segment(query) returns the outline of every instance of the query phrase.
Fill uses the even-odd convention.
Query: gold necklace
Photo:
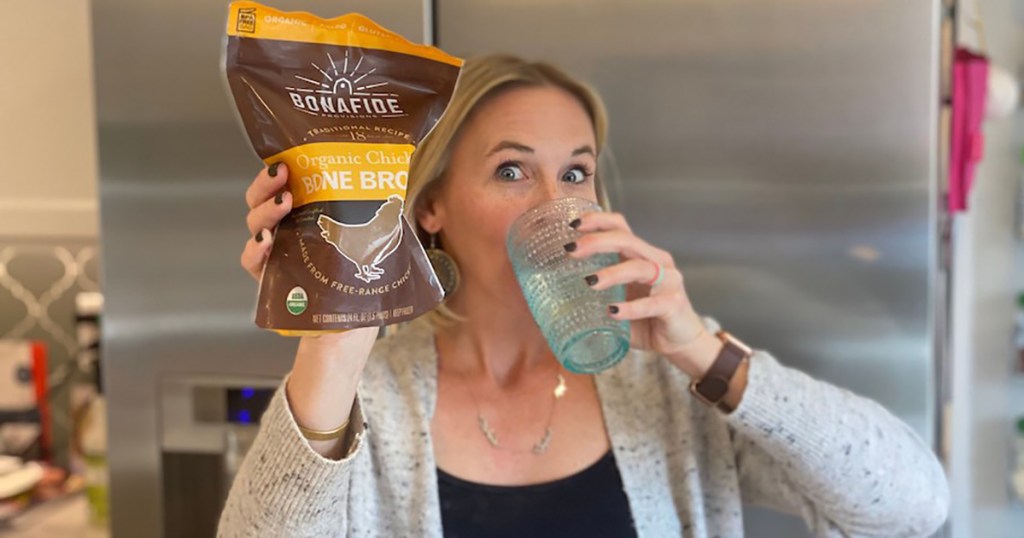
[[[477,414],[478,427],[493,448],[518,453],[532,453],[538,455],[543,454],[550,444],[552,433],[551,425],[557,401],[564,396],[567,390],[564,378],[561,373],[557,374],[558,382],[553,392],[553,401],[548,414],[543,436],[534,444],[530,450],[517,449],[505,446],[500,443],[498,436],[481,412],[480,407],[471,386],[462,373],[458,374],[466,386],[474,403]]]

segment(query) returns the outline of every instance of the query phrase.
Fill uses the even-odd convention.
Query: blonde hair
[[[429,234],[422,230],[416,220],[416,211],[422,196],[427,195],[442,181],[449,164],[452,146],[463,124],[480,104],[490,97],[514,88],[551,86],[565,90],[581,103],[592,121],[598,155],[604,150],[608,125],[607,113],[603,101],[589,85],[575,79],[557,67],[543,62],[528,62],[512,55],[488,55],[467,60],[462,70],[452,99],[445,113],[433,130],[418,146],[412,157],[405,208],[407,216],[414,226],[421,241],[428,245]],[[428,319],[434,326],[451,324],[465,319],[443,304],[428,315]],[[607,210],[609,206],[607,191],[599,171],[595,175],[595,186],[599,204]]]

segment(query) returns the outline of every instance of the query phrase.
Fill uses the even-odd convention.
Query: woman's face
[[[440,233],[445,250],[455,258],[462,270],[463,284],[460,288],[497,297],[520,293],[505,248],[505,238],[512,222],[528,209],[548,200],[572,196],[597,201],[594,177],[596,166],[596,147],[593,124],[581,103],[567,91],[554,87],[528,87],[508,90],[485,101],[470,115],[453,144],[449,166],[440,188],[420,215],[420,224],[427,232]]]

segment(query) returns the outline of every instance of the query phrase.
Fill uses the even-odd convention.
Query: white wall
[[[4,23],[0,38],[0,50],[4,51],[4,79],[0,89],[0,146],[5,154],[0,171],[0,237],[96,237],[98,232],[97,205],[97,167],[91,38],[90,3],[86,0],[3,0]]]
[[[1014,235],[1015,207],[1022,170],[1020,155],[1024,140],[1024,111],[1018,111],[1013,117],[985,123],[986,156],[979,169],[976,187],[970,200],[971,212],[958,218],[954,270],[955,308],[967,309],[954,313],[954,339],[960,339],[955,348],[959,371],[970,377],[953,382],[964,389],[954,395],[954,404],[967,414],[966,420],[956,425],[954,445],[970,451],[953,455],[953,459],[968,464],[969,468],[954,469],[954,487],[961,502],[954,502],[954,537],[959,538],[1018,538],[1024,535],[1024,509],[1009,497],[1008,478],[1013,417],[1024,414],[1024,379],[1012,370],[1014,355],[1012,340],[1016,293],[1024,282],[1017,260],[1023,242]],[[985,23],[988,51],[993,62],[1019,74],[1024,73],[1024,3],[1020,0],[977,0]],[[977,44],[977,37],[969,25],[961,26],[961,42]],[[962,16],[969,19],[974,15],[971,0],[962,1]]]

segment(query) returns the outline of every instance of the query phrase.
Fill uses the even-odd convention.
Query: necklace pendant
[[[497,434],[493,431],[484,417],[478,415],[478,425],[483,434],[490,444],[495,448],[500,448]]]
[[[564,379],[562,375],[558,373],[558,383],[556,387],[553,392],[555,398],[558,399],[564,396],[567,391],[567,387]]]
[[[535,444],[532,450],[534,454],[540,454],[544,453],[547,449],[550,443],[552,432],[550,428],[546,428],[545,433],[542,439]]]

